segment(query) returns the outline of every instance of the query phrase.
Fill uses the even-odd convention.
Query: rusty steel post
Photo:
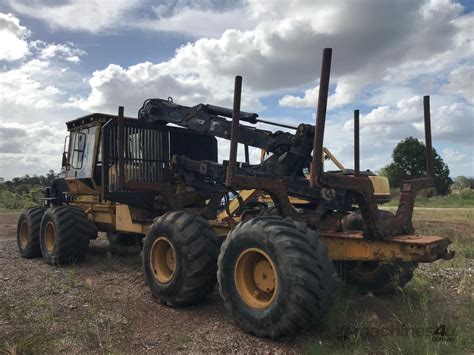
[[[332,52],[332,48],[325,48],[323,52],[321,71],[318,101],[316,123],[316,128],[313,145],[313,152],[310,176],[310,186],[314,187],[318,186],[317,178],[323,173],[323,144],[325,124],[327,105],[329,86],[330,73]]]
[[[242,76],[235,76],[234,96],[233,103],[232,122],[231,131],[230,150],[230,154],[226,177],[226,186],[231,187],[234,183],[234,179],[236,167],[237,157],[238,138],[239,130],[240,108],[241,100],[242,80]]]
[[[432,177],[434,176],[433,161],[432,144],[431,127],[430,104],[430,96],[423,96],[424,112],[424,119],[425,137],[426,153],[427,175]]]
[[[117,133],[118,141],[118,176],[117,187],[118,191],[123,191],[125,184],[125,180],[124,147],[124,107],[119,105],[118,112],[118,135]]]
[[[360,176],[360,149],[359,128],[359,110],[355,110],[354,113],[354,170],[355,176]]]

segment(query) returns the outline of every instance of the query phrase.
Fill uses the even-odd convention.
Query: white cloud
[[[181,7],[171,15],[166,14],[167,16],[161,14],[164,6],[161,5],[155,8],[155,13],[158,17],[154,19],[136,22],[138,27],[148,30],[183,33],[195,38],[204,37],[218,37],[228,29],[246,29],[252,27],[256,23],[249,18],[249,9],[246,7],[239,7],[228,9],[224,11],[217,11],[214,9],[190,7]]]
[[[471,177],[474,176],[474,156],[472,150],[467,153],[463,153],[461,148],[459,150],[449,147],[442,150],[442,156],[443,160],[447,163],[450,168],[451,176],[457,176],[462,175]]]
[[[20,25],[18,18],[10,14],[6,15],[0,13],[0,25],[3,19],[9,20],[3,22],[5,29],[23,38],[28,53],[9,65],[3,67],[0,71],[0,119],[15,120],[18,116],[23,122],[39,120],[37,114],[30,115],[31,110],[59,108],[63,106],[64,95],[72,87],[77,87],[79,78],[78,74],[68,69],[68,63],[80,61],[80,57],[87,53],[70,42],[64,43],[49,43],[39,40],[27,40],[31,35],[27,28]],[[20,117],[23,109],[24,115]]]
[[[254,26],[256,21],[251,19],[251,8],[240,1],[186,0],[167,0],[159,1],[156,5],[151,2],[136,0],[103,1],[99,0],[65,0],[53,2],[46,0],[5,0],[15,12],[42,20],[53,28],[99,33],[109,31],[122,30],[126,27],[157,31],[183,33],[197,39],[202,36],[211,37],[220,36],[227,28],[246,29]]]
[[[449,93],[453,93],[464,97],[465,99],[474,104],[474,65],[463,65],[453,70],[449,75],[448,80],[449,80],[448,84],[444,86],[444,90]]]
[[[5,178],[9,179],[15,176],[21,176],[25,174],[45,174],[49,169],[60,170],[61,156],[65,134],[65,129],[57,123],[40,121],[27,124],[13,123],[0,120],[0,175]]]
[[[466,155],[465,155],[461,153],[455,149],[450,147],[449,147],[442,150],[442,153],[445,158],[445,159],[449,160],[453,162],[462,162],[466,159]]]
[[[51,28],[63,28],[71,30],[90,32],[94,33],[120,27],[127,26],[129,18],[126,13],[137,7],[139,0],[119,0],[111,1],[91,0],[57,1],[52,3],[46,0],[34,0],[30,1],[12,0],[6,0],[8,4],[15,12],[45,21]]]
[[[345,76],[336,82],[337,84],[334,93],[328,97],[328,109],[335,109],[355,101],[363,85],[361,82],[361,78],[354,76]],[[283,96],[279,101],[279,105],[283,107],[291,107],[312,108],[316,107],[319,90],[319,85],[314,88],[306,90],[303,97],[290,95]]]
[[[34,108],[42,108],[51,107],[61,91],[57,87],[46,84],[49,80],[50,66],[50,62],[34,59],[15,69],[0,73],[0,85],[2,89],[0,100],[0,105],[4,107],[11,105],[28,106]]]
[[[319,86],[306,90],[303,97],[290,95],[286,95],[282,97],[279,101],[279,105],[283,107],[307,108],[316,106],[319,90]]]
[[[25,27],[20,25],[18,18],[11,14],[0,13],[0,60],[12,61],[20,59],[27,55],[29,51],[26,39],[29,35],[29,31]]]
[[[227,88],[221,86],[213,87],[211,83],[202,80],[199,76],[186,73],[174,72],[165,65],[147,62],[135,65],[125,69],[117,65],[110,65],[103,70],[94,72],[89,82],[91,93],[87,98],[74,98],[72,105],[87,110],[96,110],[110,112],[115,112],[118,105],[123,105],[130,115],[134,116],[145,99],[156,97],[166,98],[170,96],[178,103],[190,106],[203,102],[213,101],[212,104],[230,106],[231,90],[230,78],[226,78],[229,83]],[[257,101],[250,96],[244,95],[242,102],[242,110],[249,110],[261,107]]]
[[[449,1],[434,2],[429,5],[420,1],[392,3],[388,12],[386,3],[365,1],[325,5],[325,2],[294,1],[265,3],[265,12],[253,1],[248,5],[261,20],[253,30],[227,30],[218,39],[203,38],[179,48],[172,59],[159,63],[141,63],[128,68],[111,67],[95,72],[91,81],[91,91],[89,96],[80,101],[81,108],[100,109],[106,107],[111,96],[101,89],[118,88],[118,83],[123,81],[125,75],[130,77],[128,89],[122,96],[126,102],[137,102],[151,96],[164,95],[176,95],[188,98],[190,92],[195,100],[204,97],[212,101],[229,102],[233,85],[233,76],[241,73],[244,77],[244,88],[253,92],[252,101],[270,93],[281,92],[313,83],[317,77],[321,49],[328,45],[334,48],[333,78],[337,85],[329,103],[330,108],[340,107],[358,98],[361,88],[368,84],[380,83],[389,74],[394,75],[389,68],[398,67],[407,60],[425,62],[438,53],[452,52],[450,45],[461,30],[457,26],[459,8],[451,6]],[[309,89],[302,98],[292,95],[283,97],[281,103],[286,106],[309,107],[314,105],[315,89]],[[165,83],[171,85],[167,91],[163,85],[154,85],[152,81],[158,82],[158,78],[166,78]],[[432,30],[438,35],[437,41],[432,42]],[[443,21],[439,20],[440,11],[443,15]],[[432,16],[433,10],[438,16]],[[322,19],[318,23],[315,18]]]
[[[57,44],[34,40],[29,40],[31,36],[28,30],[20,24],[19,20],[15,16],[0,14],[0,19],[8,19],[9,26],[3,28],[17,35],[24,43],[25,50],[22,56],[17,56],[6,65],[0,68],[0,176],[7,178],[28,174],[45,174],[49,169],[53,168],[57,171],[60,167],[61,152],[65,134],[65,127],[64,122],[77,116],[79,110],[65,107],[66,93],[77,86],[81,79],[77,73],[69,69],[70,62],[77,60],[86,53],[71,43]]]
[[[413,136],[424,139],[423,106],[422,98],[417,95],[408,99],[403,99],[398,102],[396,107],[386,106],[380,106],[373,109],[365,115],[361,115],[361,135],[368,137],[376,137],[379,141],[396,142],[408,136]],[[474,131],[474,107],[463,103],[458,102],[446,105],[431,108],[432,134],[435,142],[445,142],[458,144],[473,145],[472,138]],[[353,120],[347,120],[344,127],[346,131],[353,131]]]
[[[472,146],[474,144],[473,140],[474,132],[474,106],[471,106],[464,103],[454,103],[452,104],[441,107],[432,114],[432,129],[434,137],[443,140],[451,142],[464,144]],[[417,127],[422,131],[421,124]]]
[[[80,61],[80,57],[87,53],[83,50],[78,48],[72,43],[61,44],[51,43],[46,43],[41,41],[37,41],[35,47],[40,50],[39,58],[47,60],[53,58],[62,58],[70,62],[76,63]]]

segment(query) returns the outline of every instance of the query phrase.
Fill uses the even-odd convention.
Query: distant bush
[[[418,195],[419,197],[432,198],[438,195],[435,188],[427,188],[429,189],[424,189],[419,191]]]
[[[470,200],[470,199],[474,200],[474,190],[472,189],[464,189],[460,191],[458,195],[460,199],[465,200]]]
[[[51,169],[46,176],[32,176],[26,175],[22,177],[17,177],[0,185],[0,209],[14,210],[23,209],[40,204],[44,187],[50,186],[52,182],[58,175]]]
[[[425,189],[427,190],[422,190],[418,193],[415,204],[416,207],[435,207],[470,208],[474,207],[474,189],[463,189],[445,196],[437,195],[433,189]],[[400,198],[400,189],[391,189],[391,201],[386,204],[388,206],[397,206]]]
[[[0,209],[22,209],[33,206],[38,205],[39,201],[37,202],[32,200],[31,196],[27,195],[22,195],[8,191],[2,191],[0,195]]]

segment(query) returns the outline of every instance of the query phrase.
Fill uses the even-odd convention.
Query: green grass
[[[404,288],[401,294],[380,300],[369,297],[362,297],[353,291],[348,291],[347,286],[341,286],[342,290],[336,292],[332,305],[324,320],[318,340],[314,341],[303,351],[308,354],[365,354],[369,353],[386,354],[459,354],[470,353],[474,348],[474,342],[470,335],[470,315],[474,310],[474,302],[472,297],[462,297],[462,304],[458,310],[447,309],[439,297],[431,288],[431,283],[428,277],[422,273],[417,273],[413,280]],[[392,311],[391,316],[385,317],[380,315],[380,308],[384,303]],[[438,341],[442,330],[446,331],[442,341]],[[364,307],[355,307],[359,303],[365,303]],[[369,305],[372,300],[376,306]],[[438,329],[438,335],[434,332]]]
[[[421,209],[414,212],[414,224],[419,234],[448,237],[453,243],[453,248],[456,252],[455,258],[448,261],[443,260],[418,266],[413,279],[396,295],[380,297],[367,297],[342,284],[334,295],[332,304],[323,322],[317,337],[312,339],[304,351],[309,354],[461,354],[474,353],[474,339],[472,335],[472,314],[474,314],[474,282],[471,271],[474,264],[474,211],[470,209],[445,209],[425,210]],[[439,342],[439,335],[444,329],[446,333]],[[438,328],[438,335],[434,333]]]
[[[466,189],[458,193],[454,193],[444,196],[431,196],[433,197],[424,196],[422,192],[416,197],[415,207],[424,207],[443,208],[447,207],[452,208],[474,208],[474,190],[470,189]],[[383,206],[397,206],[399,199],[399,191],[395,190],[392,194],[392,200]]]

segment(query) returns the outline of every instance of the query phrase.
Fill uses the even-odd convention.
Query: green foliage
[[[444,196],[433,195],[433,189],[427,189],[425,190],[421,190],[416,199],[415,203],[415,207],[444,208],[470,208],[474,207],[474,190],[470,189],[463,189],[458,193],[454,193]],[[398,206],[400,194],[400,189],[391,189],[391,193],[392,199],[383,206]]]
[[[381,169],[380,173],[388,178],[392,187],[400,187],[403,180],[413,178],[425,176],[426,170],[426,149],[424,144],[417,139],[412,137],[408,137],[396,146],[392,154],[393,162]],[[435,179],[435,188],[438,195],[445,195],[449,193],[449,189],[453,182],[449,175],[449,169],[437,152],[433,148],[433,163]]]
[[[16,177],[0,185],[0,209],[15,210],[23,209],[40,204],[44,187],[50,186],[52,182],[58,175],[53,170],[49,170],[46,176],[32,176],[26,175],[22,177]]]

